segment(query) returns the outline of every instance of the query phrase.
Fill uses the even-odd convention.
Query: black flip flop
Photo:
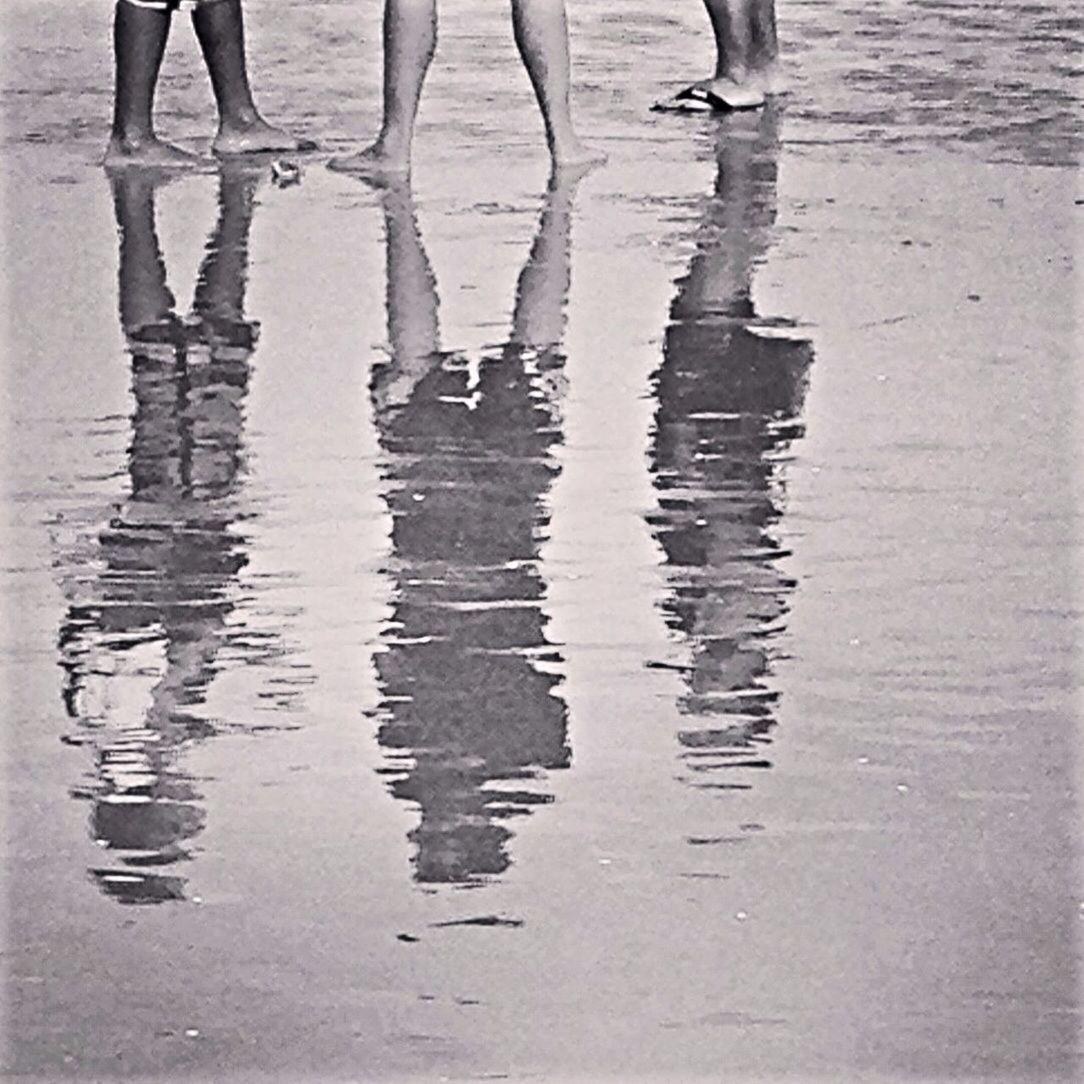
[[[729,102],[706,87],[695,85],[691,85],[670,99],[655,103],[652,107],[652,111],[693,114],[710,113],[724,113],[761,108],[764,101],[738,105]]]

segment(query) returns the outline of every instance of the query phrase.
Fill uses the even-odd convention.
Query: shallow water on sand
[[[42,1079],[1074,1080],[1078,1066],[1080,882],[1075,828],[1079,483],[1074,342],[1075,122],[1068,88],[1078,21],[1065,4],[1018,5],[1003,28],[984,4],[780,5],[792,93],[778,109],[721,119],[652,115],[650,101],[704,70],[709,55],[699,11],[573,5],[578,118],[611,161],[579,182],[547,189],[535,113],[499,7],[473,2],[448,15],[419,126],[415,186],[380,191],[307,162],[300,186],[275,188],[263,167],[210,170],[160,185],[136,174],[110,180],[94,165],[109,108],[106,6],[15,2],[4,11],[7,287],[5,604],[6,1070]],[[378,5],[251,2],[251,54],[265,111],[336,148],[371,133],[379,78]],[[191,41],[178,25],[162,90],[161,128],[204,147],[212,115]]]

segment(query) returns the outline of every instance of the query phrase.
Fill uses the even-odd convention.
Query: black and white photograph
[[[31,1084],[443,1084],[1071,1084],[1084,1079],[1084,888],[1082,779],[1084,488],[1082,283],[1084,14],[1070,0],[5,0],[0,7],[2,526],[0,1079]]]

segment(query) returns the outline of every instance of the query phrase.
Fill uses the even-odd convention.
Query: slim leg
[[[111,167],[134,165],[166,167],[191,164],[195,157],[157,138],[153,123],[153,102],[160,69],[171,25],[171,14],[167,11],[142,8],[122,0],[118,0],[115,8],[113,34],[115,65],[115,95],[113,124],[104,162]]]
[[[765,92],[771,91],[778,48],[777,44],[774,0],[704,0],[715,37],[716,51],[716,65],[714,78],[703,83],[735,109],[762,104]]]
[[[777,44],[774,0],[703,0],[714,34],[716,61],[713,76],[694,83],[668,102],[659,103],[658,108],[683,110],[692,107],[720,110],[756,109],[764,105],[767,96],[779,90],[776,72]]]
[[[414,127],[423,84],[435,51],[437,36],[437,17],[436,0],[386,0],[383,23],[383,121],[379,135],[372,145],[353,155],[333,159],[330,164],[333,169],[371,176],[402,177],[409,174]]]
[[[567,24],[564,0],[512,0],[512,15],[515,40],[535,92],[542,113],[547,142],[554,165],[560,167],[572,167],[604,160],[605,155],[590,150],[580,142],[573,128],[569,103],[570,85],[570,67]]]
[[[777,27],[774,0],[751,0],[751,36],[750,69],[754,79],[765,93],[772,93],[780,89],[777,72],[778,52]]]
[[[228,155],[286,150],[291,151],[313,149],[311,141],[301,140],[269,124],[260,116],[253,99],[248,77],[241,0],[216,0],[197,7],[192,14],[193,24],[208,70],[219,113],[219,131],[212,145],[216,153]]]

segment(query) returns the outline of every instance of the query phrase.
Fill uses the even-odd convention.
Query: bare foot
[[[379,180],[384,179],[393,180],[406,178],[411,170],[408,156],[388,154],[379,140],[370,146],[352,155],[333,158],[328,163],[329,168],[335,171],[356,174],[364,178]]]
[[[212,144],[212,150],[216,155],[229,156],[284,151],[298,152],[316,150],[317,146],[314,141],[297,137],[258,118],[250,124],[223,124]]]
[[[572,190],[580,180],[605,160],[604,156],[602,159],[592,158],[590,160],[573,163],[553,162],[547,185],[547,191],[554,192],[561,190]]]
[[[197,164],[199,160],[197,156],[153,136],[137,139],[114,136],[109,142],[102,164],[111,169],[130,167],[136,167],[164,169],[174,169],[191,167]]]

